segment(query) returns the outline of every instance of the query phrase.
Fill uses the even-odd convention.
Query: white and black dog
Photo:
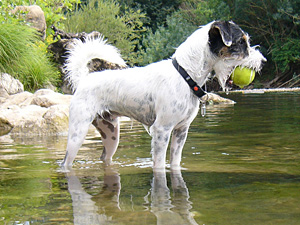
[[[114,63],[125,65],[117,50],[112,46],[105,43],[102,39],[94,40],[87,40],[83,43],[79,42],[71,51],[66,67],[69,72],[69,78],[75,91],[70,107],[69,131],[66,155],[61,165],[65,167],[71,166],[73,161],[87,134],[90,124],[94,125],[101,134],[104,148],[101,158],[105,163],[110,163],[119,143],[119,116],[125,116],[135,119],[148,127],[152,138],[151,146],[154,169],[165,168],[166,154],[170,138],[172,133],[170,152],[170,164],[172,168],[180,168],[182,150],[187,137],[189,126],[197,115],[200,103],[199,99],[204,93],[201,88],[205,83],[213,70],[223,90],[231,73],[237,66],[248,67],[259,72],[265,59],[263,55],[254,47],[250,47],[248,35],[238,26],[232,22],[214,21],[198,29],[177,48],[172,58],[142,67],[129,68],[120,70],[107,70],[100,72],[89,73],[87,62],[93,58],[97,58],[101,50],[103,55],[109,54],[110,60]],[[107,49],[100,49],[96,46],[104,44]]]

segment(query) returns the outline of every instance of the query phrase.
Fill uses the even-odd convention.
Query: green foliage
[[[289,38],[286,38],[284,43],[280,42],[275,42],[273,46],[272,55],[272,59],[277,65],[280,70],[284,72],[289,70],[291,65],[292,64],[296,64],[300,63],[300,38],[297,38],[299,39],[287,37]]]
[[[237,21],[251,34],[254,41],[269,51],[269,64],[273,65],[276,74],[285,72],[292,69],[299,73],[300,69],[299,63],[300,61],[300,18],[299,14],[300,10],[300,0],[254,0],[237,0],[234,14]],[[294,68],[291,68],[292,64]]]
[[[66,32],[87,32],[98,31],[104,35],[109,41],[111,43],[121,50],[123,58],[131,65],[138,63],[137,53],[135,50],[141,37],[141,33],[145,31],[141,20],[145,15],[138,10],[136,11],[126,7],[122,13],[120,9],[120,5],[113,0],[90,0],[88,4],[81,7],[81,9],[76,11],[72,14],[69,14],[65,22]]]
[[[61,22],[65,19],[65,13],[73,11],[80,2],[80,0],[35,0],[34,2],[30,0],[1,0],[0,3],[1,10],[0,15],[0,22],[10,23],[17,24],[19,23],[24,24],[25,22],[24,17],[25,19],[26,12],[17,12],[15,15],[10,12],[17,6],[28,6],[34,4],[40,6],[44,12],[47,26],[47,35],[51,34],[52,30],[51,29],[51,25],[54,25],[62,29],[63,29]]]
[[[146,26],[151,28],[154,32],[158,27],[159,26],[164,25],[165,27],[166,23],[166,18],[172,14],[178,9],[180,4],[186,1],[178,0],[163,0],[165,1],[157,0],[118,0],[119,4],[120,3],[123,7],[124,5],[136,10],[140,10],[145,13],[146,13],[147,17],[147,19],[145,22]]]
[[[66,20],[65,14],[69,12],[72,12],[80,2],[80,0],[36,0],[36,4],[40,6],[43,10],[45,14],[45,16],[47,27],[47,33],[48,35],[52,33],[51,26],[54,25],[59,28],[64,29],[63,25],[63,21]]]
[[[0,27],[0,72],[5,72],[10,74],[21,81],[24,85],[24,89],[32,91],[45,86],[51,83],[56,83],[59,75],[57,69],[51,64],[46,55],[46,46],[40,41],[35,29],[23,25],[7,24],[2,24]]]
[[[223,1],[217,0],[207,1],[192,0],[188,1],[176,1],[181,3],[180,10],[174,12],[170,15],[166,17],[166,25],[162,18],[160,25],[156,28],[155,28],[154,32],[150,30],[144,38],[141,44],[140,48],[142,48],[146,51],[141,53],[143,60],[140,64],[144,65],[170,57],[175,51],[175,48],[179,46],[199,25],[207,23],[215,19],[219,19],[228,20],[230,15],[229,11],[229,7]],[[172,6],[175,8],[175,5]]]
[[[140,64],[144,65],[170,57],[175,51],[175,48],[179,46],[197,27],[189,23],[178,13],[175,13],[171,16],[167,17],[167,26],[159,26],[157,30],[153,33],[150,31],[146,37],[144,37],[142,44],[145,49],[145,53],[143,53],[143,60]]]
[[[214,20],[230,20],[231,18],[229,5],[224,1],[220,0],[211,0],[207,1],[197,0],[190,0],[188,1],[184,1],[181,6],[181,11],[186,19],[191,23],[197,25],[204,25]]]

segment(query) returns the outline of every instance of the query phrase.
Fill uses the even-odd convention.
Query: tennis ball
[[[234,84],[240,87],[241,88],[248,85],[254,80],[255,76],[255,71],[251,69],[246,67],[241,67],[239,66],[235,68],[230,77]]]

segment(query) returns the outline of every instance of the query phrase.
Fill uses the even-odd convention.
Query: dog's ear
[[[230,47],[232,44],[232,33],[230,27],[230,23],[226,21],[219,21],[213,23],[209,32],[209,37],[210,41],[213,40],[215,40],[221,37],[221,39],[224,45],[228,47]]]

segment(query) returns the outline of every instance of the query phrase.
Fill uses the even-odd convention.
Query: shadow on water
[[[114,158],[114,165],[106,168],[99,159],[102,150],[101,142],[95,132],[91,132],[80,150],[72,171],[62,172],[58,166],[65,153],[66,137],[36,137],[0,136],[0,224],[173,224],[299,224],[300,218],[300,125],[300,93],[276,94],[250,95],[231,94],[227,96],[238,103],[234,106],[207,106],[207,115],[203,118],[199,115],[193,123],[183,152],[182,171],[170,171],[153,173],[150,151],[150,138],[141,125],[125,121],[122,126],[120,146]]]

